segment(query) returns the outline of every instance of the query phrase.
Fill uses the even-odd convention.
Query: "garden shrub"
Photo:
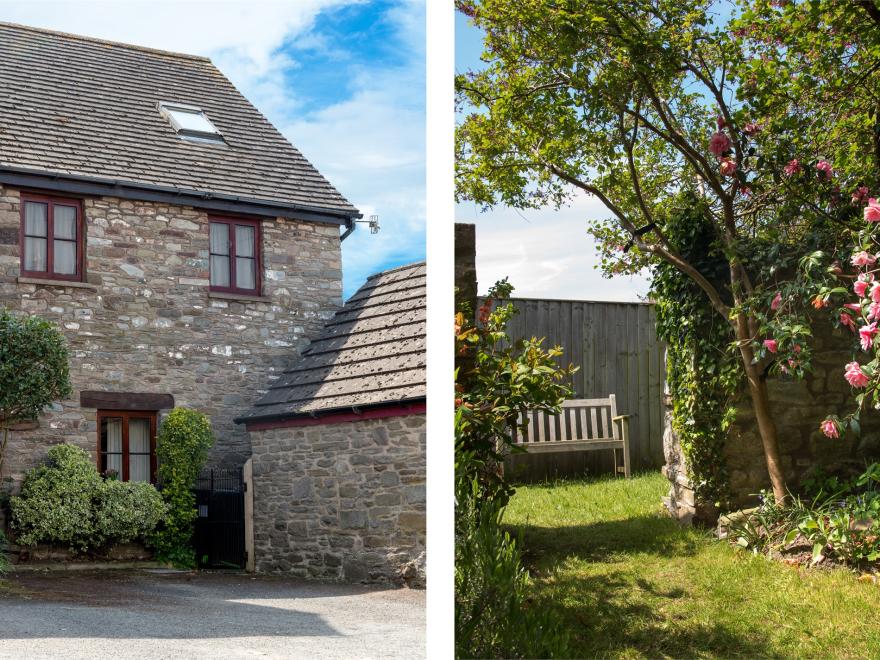
[[[89,553],[104,549],[114,544],[142,540],[151,533],[166,511],[160,495],[151,484],[103,480],[88,453],[79,447],[63,444],[49,449],[47,463],[26,473],[20,495],[10,498],[11,525],[21,546],[33,546],[43,543],[65,545],[74,552]]]
[[[7,552],[8,544],[4,533],[0,530],[0,578],[9,570],[9,562]]]
[[[478,480],[460,480],[457,486],[455,544],[455,655],[459,658],[534,658],[567,657],[568,636],[556,611],[528,603],[529,577],[521,562],[519,546],[501,526],[503,507],[499,499],[485,499]]]
[[[151,543],[156,549],[158,559],[183,567],[195,567],[196,561],[192,540],[197,510],[195,498],[192,489],[199,472],[205,463],[214,439],[209,420],[205,415],[194,410],[183,408],[174,408],[163,421],[158,433],[156,449],[161,492],[168,509],[167,515],[151,539]]]

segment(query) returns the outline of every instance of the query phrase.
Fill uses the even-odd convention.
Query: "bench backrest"
[[[520,416],[521,422],[528,417],[528,424],[523,428],[517,429],[514,434],[514,443],[519,444],[528,444],[544,442],[558,442],[584,440],[604,440],[619,439],[616,425],[612,423],[612,419],[617,416],[615,394],[603,399],[580,399],[564,401],[559,415],[549,415],[541,411],[531,411]]]

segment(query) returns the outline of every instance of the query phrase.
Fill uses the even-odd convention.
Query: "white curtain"
[[[256,287],[255,272],[255,228],[252,226],[246,226],[236,225],[235,229],[236,235],[236,287],[243,289],[253,289]]]
[[[105,470],[112,470],[116,471],[120,480],[122,479],[122,420],[118,418],[106,419],[106,450],[107,452],[105,466]]]
[[[223,256],[229,254],[229,229],[228,225],[220,223],[210,223],[210,278],[211,284],[217,286],[228,287],[230,283],[230,256]]]
[[[43,203],[25,202],[25,269],[32,271],[47,271],[47,205]]]
[[[130,419],[129,424],[129,481],[150,482],[150,422],[146,419]]]
[[[236,235],[236,255],[242,257],[254,257],[254,249],[255,239],[254,241],[255,230],[253,226],[248,226],[236,225],[235,229]]]

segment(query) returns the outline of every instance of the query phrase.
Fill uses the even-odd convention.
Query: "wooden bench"
[[[615,394],[603,399],[581,399],[564,401],[559,415],[551,415],[539,410],[521,414],[519,427],[514,431],[513,439],[515,445],[523,447],[529,452],[552,452],[613,450],[616,473],[623,473],[626,478],[631,477],[630,462],[628,415],[617,415]],[[618,450],[622,451],[622,465],[618,465]]]

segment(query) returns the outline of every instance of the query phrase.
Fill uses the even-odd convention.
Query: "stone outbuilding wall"
[[[251,431],[253,454],[255,563],[257,572],[282,572],[303,577],[347,581],[407,582],[415,586],[424,585],[426,529],[426,426],[424,413],[402,416],[256,431]]]
[[[819,430],[819,424],[827,415],[836,413],[842,417],[856,409],[853,392],[843,376],[845,364],[854,359],[853,335],[840,329],[833,329],[827,321],[818,320],[813,323],[813,373],[800,380],[774,378],[768,381],[768,391],[781,449],[783,467],[790,489],[795,490],[815,466],[820,466],[828,472],[859,470],[868,461],[880,457],[880,412],[862,411],[860,437],[850,433],[840,439],[829,439]],[[730,428],[724,451],[734,503],[740,507],[753,506],[760,490],[769,488],[769,479],[761,442],[748,394],[744,392],[739,403],[736,419]],[[695,500],[677,437],[671,426],[671,413],[667,408],[664,438],[665,467],[664,472],[672,484],[666,506],[674,516],[686,522],[693,520],[713,522],[719,512],[709,503]]]
[[[211,458],[212,464],[241,465],[251,453],[247,431],[231,421],[251,405],[274,372],[286,367],[342,303],[341,254],[338,226],[278,218],[262,220],[263,290],[258,301],[209,293],[208,256],[208,212],[190,207],[125,200],[111,197],[87,198],[83,201],[86,230],[85,249],[86,282],[48,285],[19,280],[20,191],[0,185],[0,305],[19,313],[37,315],[57,324],[68,339],[74,395],[42,416],[37,429],[11,433],[3,474],[17,482],[25,471],[42,461],[49,446],[61,442],[75,443],[94,454],[97,446],[96,409],[80,408],[80,390],[172,394],[177,405],[196,408],[210,416],[217,439]]]

